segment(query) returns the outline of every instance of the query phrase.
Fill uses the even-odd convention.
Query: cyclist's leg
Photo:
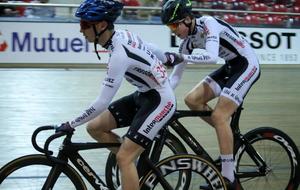
[[[209,85],[205,82],[201,81],[187,94],[184,100],[186,105],[192,110],[206,111],[213,110],[206,103],[216,97],[214,92]],[[213,126],[213,124],[210,117],[201,117],[202,119],[212,126]]]
[[[133,93],[129,95],[119,99],[111,103],[107,110],[90,122],[88,123],[87,130],[90,135],[96,140],[100,142],[120,142],[121,140],[118,135],[112,132],[112,130],[117,128],[129,126],[136,112],[135,107],[134,98],[136,95],[136,93]],[[114,153],[118,152],[118,148],[110,148],[110,150]]]
[[[141,154],[144,149],[148,148],[155,137],[159,131],[167,122],[172,116],[176,108],[176,104],[175,97],[171,88],[166,88],[164,89],[150,90],[146,92],[139,92],[135,98],[136,112],[129,129],[126,135],[125,141],[123,142],[117,155],[117,161],[121,172],[122,190],[135,190],[139,189],[139,179],[136,167],[134,163],[137,157]]]
[[[137,171],[135,164],[135,161],[139,155],[143,152],[144,148],[141,146],[130,140],[129,138],[125,137],[125,139],[120,148],[116,156],[118,165],[120,169],[121,173],[121,178],[122,190],[138,190],[139,188],[139,179]]]
[[[217,134],[221,154],[222,168],[222,174],[226,177],[231,181],[235,180],[234,179],[234,170],[233,147],[233,140],[232,133],[230,125],[230,121],[231,115],[235,112],[239,105],[243,102],[244,98],[250,89],[254,82],[258,79],[259,75],[259,67],[254,61],[250,61],[244,57],[237,57],[225,64],[229,70],[228,75],[228,79],[226,76],[223,81],[214,76],[216,80],[222,87],[222,92],[220,93],[220,97],[216,105],[211,117],[215,127]]]
[[[107,110],[105,111],[94,119],[88,123],[87,128],[88,133],[96,140],[99,142],[112,142],[112,143],[116,142],[120,142],[120,140],[119,136],[112,132],[113,129],[117,128],[117,124],[114,117],[113,116],[109,110]],[[117,152],[118,148],[110,148],[111,151],[115,153]]]
[[[218,140],[220,150],[222,166],[222,175],[229,179],[229,180],[233,182],[234,180],[234,167],[233,146],[233,138],[232,131],[230,126],[230,122],[231,116],[234,113],[238,106],[236,103],[226,97],[222,96],[220,96],[218,101],[212,114],[211,118],[213,122],[216,132]]]

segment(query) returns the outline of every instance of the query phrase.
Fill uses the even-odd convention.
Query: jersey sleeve
[[[199,64],[213,64],[217,63],[219,51],[220,37],[221,27],[220,29],[219,24],[213,17],[209,17],[206,21],[205,19],[204,28],[204,35],[206,35],[205,49],[201,49],[203,50],[198,54],[194,54],[188,55],[183,54],[184,59],[187,63],[188,62]]]
[[[162,50],[156,45],[152,43],[148,43],[147,45],[150,51],[154,54],[155,54],[156,57],[163,63],[164,63],[168,60],[167,59],[164,53],[166,53]]]
[[[181,80],[183,73],[184,70],[186,66],[186,61],[181,62],[183,63],[178,64],[173,68],[172,72],[169,77],[170,86],[174,89],[177,87]],[[180,45],[179,49],[179,53],[182,54],[191,54],[193,50],[191,46],[190,39],[185,39]]]
[[[125,61],[120,61],[122,60],[122,56],[118,55],[113,55],[110,59],[108,66],[107,74],[102,84],[101,90],[99,95],[91,105],[81,114],[73,120],[70,123],[72,128],[83,124],[95,118],[96,117],[106,109],[107,109],[109,105],[119,88],[122,82],[123,78],[124,75],[127,68]]]

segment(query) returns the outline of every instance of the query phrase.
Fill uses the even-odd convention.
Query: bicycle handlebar
[[[38,151],[42,153],[45,153],[45,150],[39,146],[38,145],[36,141],[36,138],[39,132],[40,133],[42,131],[47,130],[51,130],[55,129],[55,126],[42,126],[40,127],[39,127],[33,132],[31,140],[32,142],[33,147]]]
[[[36,139],[37,135],[42,131],[47,130],[53,130],[57,127],[55,126],[40,126],[42,127],[38,127],[33,133],[32,138],[32,144],[35,149],[40,152],[45,154],[47,158],[53,161],[58,163],[65,164],[66,162],[51,156],[53,153],[53,151],[50,151],[49,148],[50,143],[55,139],[61,137],[65,135],[67,135],[67,137],[70,137],[71,135],[64,132],[59,132],[54,134],[47,138],[46,142],[45,140],[44,148],[42,148],[37,144]]]
[[[59,132],[54,134],[49,137],[48,138],[45,143],[44,145],[44,149],[46,157],[51,160],[57,163],[64,164],[68,163],[67,162],[51,156],[53,153],[53,151],[49,151],[49,146],[51,142],[55,139],[66,135],[69,136],[67,133],[63,132]]]

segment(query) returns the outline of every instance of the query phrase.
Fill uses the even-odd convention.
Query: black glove
[[[57,133],[58,132],[63,132],[69,134],[74,134],[72,133],[76,130],[70,126],[69,122],[65,122],[67,123],[62,123],[58,128],[57,127],[55,132]]]
[[[182,55],[176,53],[170,52],[166,52],[165,55],[167,59],[167,60],[168,61],[163,64],[169,67],[172,67],[182,62],[183,62],[184,59],[183,59]]]

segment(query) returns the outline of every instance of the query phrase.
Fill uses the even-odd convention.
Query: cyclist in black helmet
[[[159,50],[152,45],[144,41],[137,35],[126,30],[114,30],[114,23],[123,8],[123,4],[112,0],[86,0],[80,6],[76,12],[76,17],[80,17],[80,31],[86,38],[90,42],[94,42],[95,48],[98,44],[107,49],[110,55],[108,62],[107,74],[102,84],[101,90],[99,95],[91,105],[77,117],[60,125],[56,131],[73,132],[75,127],[88,122],[87,129],[88,133],[96,140],[102,142],[119,142],[119,138],[112,130],[118,128],[130,126],[119,150],[114,150],[121,173],[122,190],[135,190],[139,189],[139,180],[135,164],[136,159],[150,144],[158,132],[172,116],[176,107],[175,95],[168,81],[167,73],[160,60],[165,59],[165,55]],[[136,87],[136,91],[129,95],[110,103],[121,85],[123,78]]]
[[[260,69],[258,60],[256,55],[245,38],[238,33],[233,27],[224,21],[210,16],[203,16],[197,19],[192,12],[192,5],[190,0],[170,0],[164,3],[161,13],[161,19],[164,24],[167,25],[174,34],[183,40],[179,49],[179,53],[167,52],[168,62],[168,66],[175,66],[173,71],[170,77],[170,81],[173,88],[177,86],[183,73],[186,63],[205,64],[216,64],[219,58],[225,59],[225,64],[220,66],[220,68],[214,71],[207,76],[188,93],[185,98],[185,102],[188,107],[193,110],[213,110],[212,116],[202,118],[207,122],[214,127],[216,131],[220,149],[222,168],[222,175],[228,180],[228,189],[236,189],[234,170],[233,139],[230,124],[231,115],[233,114],[239,105],[243,102],[244,98],[252,86],[260,76]],[[213,109],[208,106],[207,102],[218,97],[218,101]],[[199,49],[198,53],[193,53],[193,49]]]

